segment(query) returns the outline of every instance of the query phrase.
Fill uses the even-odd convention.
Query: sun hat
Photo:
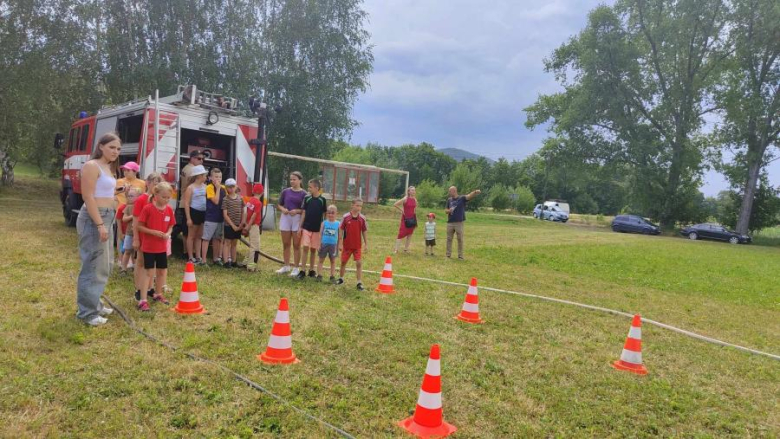
[[[136,162],[132,161],[130,161],[121,166],[120,169],[124,169],[136,172],[139,172],[140,168],[140,167]]]
[[[257,183],[253,185],[253,194],[263,194],[264,192],[264,187],[261,183]]]
[[[201,165],[199,165],[192,167],[192,168],[189,175],[192,177],[200,175],[207,174],[208,172],[205,168],[205,167]]]
[[[225,184],[226,187],[231,186],[236,186],[237,184],[236,180],[232,178],[230,178],[226,180],[224,184]]]

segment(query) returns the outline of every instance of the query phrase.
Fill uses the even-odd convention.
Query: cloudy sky
[[[370,90],[358,99],[353,116],[361,123],[352,136],[352,143],[376,142],[386,145],[428,142],[439,148],[456,147],[495,159],[501,157],[518,161],[537,150],[546,134],[544,127],[531,131],[524,127],[525,115],[522,109],[533,103],[538,95],[560,90],[553,76],[543,71],[543,58],[585,26],[587,12],[605,1],[589,0],[492,0],[485,2],[457,0],[366,0],[364,6],[370,16],[368,29],[372,35],[375,59]],[[712,172],[706,175],[705,194],[713,195],[726,186],[722,176]],[[769,173],[780,181],[780,160]]]

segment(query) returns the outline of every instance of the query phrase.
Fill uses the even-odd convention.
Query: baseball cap
[[[434,219],[435,219],[435,214],[433,212],[429,212],[431,213],[428,213],[427,217]]]
[[[139,172],[140,168],[140,167],[136,162],[132,161],[123,164],[120,169],[125,169],[130,170],[135,172]]]
[[[226,180],[224,184],[226,185],[224,186],[236,186],[237,184],[236,180],[232,178],[230,178]]]
[[[194,151],[190,151],[189,155],[191,159],[192,158],[199,156],[203,156],[204,155],[203,151],[199,150],[192,150]]]
[[[257,183],[253,185],[253,194],[263,194],[264,192],[264,187],[261,183]]]
[[[207,171],[204,166],[200,165],[197,165],[192,168],[189,174],[192,177],[204,174],[207,174]]]

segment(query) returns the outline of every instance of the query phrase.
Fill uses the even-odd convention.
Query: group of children
[[[191,262],[204,266],[209,244],[213,245],[213,263],[225,267],[244,267],[255,271],[258,262],[264,188],[262,184],[254,184],[252,197],[245,201],[237,192],[237,185],[234,179],[227,179],[222,185],[222,173],[217,167],[206,173],[204,166],[194,166],[182,200],[188,228],[187,252]],[[149,311],[149,298],[156,302],[169,304],[164,295],[167,275],[167,258],[171,252],[171,235],[176,219],[169,202],[174,195],[173,188],[155,172],[146,178],[146,194],[133,185],[124,191],[125,202],[118,207],[117,218],[124,237],[122,244],[121,271],[130,268],[134,259],[136,267],[143,265],[143,270],[135,269],[136,300],[141,311]],[[323,265],[326,258],[330,261],[329,282],[338,285],[343,284],[347,264],[353,258],[356,266],[357,289],[363,292],[362,273],[362,255],[367,249],[367,219],[362,213],[363,201],[359,198],[353,199],[349,212],[338,219],[338,210],[335,204],[328,205],[321,191],[321,182],[315,178],[308,182],[308,191],[301,204],[301,215],[298,232],[303,250],[302,265],[297,275],[297,279],[305,279],[307,275],[306,265],[308,260],[308,276],[322,282]],[[425,228],[425,253],[432,255],[435,244],[435,214],[429,213]],[[243,264],[237,262],[237,242],[243,234],[249,237],[250,249]],[[335,276],[336,260],[340,256],[339,278]]]
[[[256,270],[259,253],[260,226],[262,219],[262,211],[264,187],[258,183],[253,185],[252,196],[246,199],[240,196],[236,180],[229,178],[222,185],[222,171],[218,168],[212,168],[208,173],[202,165],[192,167],[189,178],[190,180],[182,197],[182,204],[187,223],[187,231],[186,249],[189,260],[197,265],[206,265],[209,243],[213,246],[213,263],[217,266],[246,268],[252,271]],[[237,260],[237,244],[242,235],[247,236],[251,247],[243,263]]]
[[[362,281],[362,256],[363,246],[367,246],[367,220],[361,213],[363,202],[360,198],[353,199],[350,211],[338,220],[338,211],[336,205],[327,205],[327,201],[321,192],[321,182],[315,178],[308,181],[308,194],[304,197],[300,207],[302,212],[298,229],[302,250],[301,266],[296,276],[299,279],[305,279],[307,275],[306,265],[308,260],[308,276],[319,281],[323,280],[322,272],[325,259],[330,259],[330,282],[338,285],[343,284],[346,266],[350,259],[355,260],[357,272],[357,290],[365,290]],[[335,276],[336,258],[341,255],[341,263],[338,280]]]
[[[262,199],[264,191],[262,184],[254,184],[253,195],[246,201],[237,194],[235,180],[229,179],[221,186],[221,170],[214,168],[211,172],[211,180],[207,188],[205,182],[205,170],[196,166],[184,196],[185,215],[189,229],[187,240],[190,256],[197,249],[197,258],[192,257],[192,262],[202,265],[210,242],[214,243],[214,259],[216,264],[228,267],[245,267],[252,271],[256,270],[259,250]],[[171,253],[171,234],[176,223],[175,215],[168,203],[175,194],[172,186],[157,173],[151,173],[145,181],[146,193],[133,186],[122,186],[123,199],[118,200],[117,219],[123,238],[119,247],[121,252],[120,271],[124,272],[134,267],[135,298],[141,311],[150,311],[149,298],[156,302],[169,304],[165,297],[168,257]],[[248,236],[251,247],[243,264],[237,264],[237,242],[243,234]],[[204,203],[200,196],[209,197]],[[197,242],[197,247],[191,244]]]

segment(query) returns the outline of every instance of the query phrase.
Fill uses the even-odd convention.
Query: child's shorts
[[[323,258],[325,257],[334,258],[338,256],[338,251],[337,244],[321,244],[320,248],[318,253],[319,257]]]
[[[205,221],[205,217],[206,211],[202,211],[190,208],[190,217],[192,221],[194,226],[200,225],[204,223]]]
[[[314,232],[303,229],[302,231],[301,246],[304,247],[308,247],[311,249],[318,250],[320,247],[320,243],[321,239],[320,232]]]
[[[348,262],[351,256],[354,255],[354,259],[356,262],[361,261],[362,257],[362,248],[357,248],[359,249],[344,249],[342,253],[341,260],[344,263]]]
[[[222,222],[215,222],[205,221],[204,226],[202,240],[209,241],[213,239],[219,240],[223,239],[224,223]]]
[[[431,240],[426,239],[425,242],[426,247],[433,247],[436,245],[436,241],[435,239],[431,239]]]
[[[237,231],[233,230],[233,228],[226,224],[225,223],[224,232],[224,238],[227,240],[236,240],[241,238],[242,236],[241,231]]]
[[[144,253],[144,269],[167,269],[167,254],[164,252],[160,253]]]
[[[280,220],[280,231],[285,232],[295,232],[299,231],[301,214],[290,215],[288,214],[282,214]]]
[[[133,249],[133,236],[131,235],[125,235],[123,241],[123,253],[127,252],[131,252]]]

